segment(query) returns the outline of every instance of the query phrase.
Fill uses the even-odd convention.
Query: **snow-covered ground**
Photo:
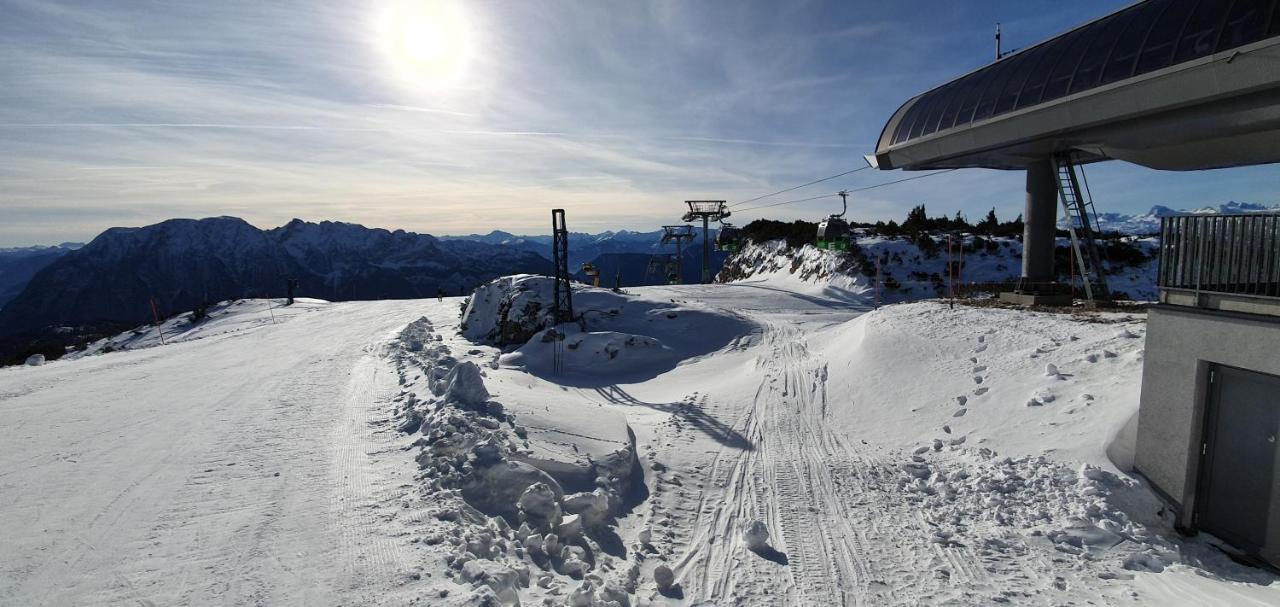
[[[347,303],[304,302],[283,313],[259,300],[215,308],[205,323],[167,334],[165,347],[127,334],[76,359],[0,371],[0,604],[215,604],[644,605],[1116,604],[1265,605],[1280,603],[1277,577],[1233,563],[1206,538],[1178,537],[1145,484],[1126,473],[1145,331],[1141,314],[1042,314],[921,302],[870,309],[866,286],[780,272],[744,283],[574,291],[587,326],[551,326],[531,302],[550,297],[538,279],[512,280],[475,297],[462,332],[460,299]],[[500,347],[502,317],[518,342]]]
[[[865,230],[858,230],[856,241],[861,254],[826,251],[810,245],[788,249],[782,240],[748,244],[725,264],[717,278],[721,282],[763,282],[773,286],[842,301],[873,301],[878,296],[883,304],[936,298],[945,293],[948,255],[946,236],[934,235],[935,251],[923,251],[911,238],[868,235]],[[956,237],[951,259],[959,273],[953,280],[958,292],[998,283],[1012,283],[1020,275],[1022,243],[1014,238],[981,238],[967,233],[962,238],[968,251],[960,252],[961,237]],[[1122,293],[1135,301],[1155,301],[1158,238],[1129,236],[1126,241],[1144,255],[1143,261],[1135,264],[1112,263],[1106,278],[1112,293]],[[1056,246],[1065,251],[1070,245],[1069,238],[1058,238]],[[881,288],[877,294],[875,284],[877,258]],[[1059,277],[1065,283],[1069,274]]]

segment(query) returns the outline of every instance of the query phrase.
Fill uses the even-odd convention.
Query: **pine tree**
[[[999,221],[996,215],[994,206],[983,219],[979,222],[976,227],[979,231],[990,233],[994,232],[999,227]]]

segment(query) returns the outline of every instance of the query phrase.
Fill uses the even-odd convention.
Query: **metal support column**
[[[570,322],[574,320],[572,300],[571,280],[568,267],[568,233],[565,217],[565,211],[561,209],[552,209],[553,229],[553,261],[555,277],[554,294],[554,315],[556,324]]]

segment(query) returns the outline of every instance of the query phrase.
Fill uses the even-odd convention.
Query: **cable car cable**
[[[849,190],[846,192],[851,193],[864,191],[933,176],[954,171],[959,169],[952,168],[922,175],[918,175],[896,180]],[[830,197],[838,196],[840,193],[830,193],[822,195],[806,198],[767,204],[738,210],[739,213],[814,200]]]
[[[870,166],[863,166],[858,168],[796,186],[734,203],[728,206],[730,208],[759,200],[806,187],[858,172],[870,168]]]

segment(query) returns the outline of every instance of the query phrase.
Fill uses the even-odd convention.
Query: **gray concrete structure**
[[[1058,191],[1058,186],[1053,165],[1047,158],[1028,165],[1026,171],[1026,197],[1024,215],[1024,244],[1022,264],[1022,279],[1029,283],[1047,283],[1055,280],[1054,265],[1054,254]]]
[[[1215,364],[1280,375],[1280,301],[1273,301],[1264,307],[1253,301],[1256,311],[1269,311],[1267,315],[1232,312],[1165,304],[1154,306],[1149,310],[1136,447],[1134,465],[1149,481],[1179,508],[1179,524],[1192,529],[1201,446],[1203,442],[1204,418],[1210,368]]]
[[[1280,215],[1265,215],[1175,216],[1161,221],[1160,303],[1149,309],[1139,412],[1133,465],[1176,509],[1177,525],[1186,531],[1207,530],[1280,567]]]

